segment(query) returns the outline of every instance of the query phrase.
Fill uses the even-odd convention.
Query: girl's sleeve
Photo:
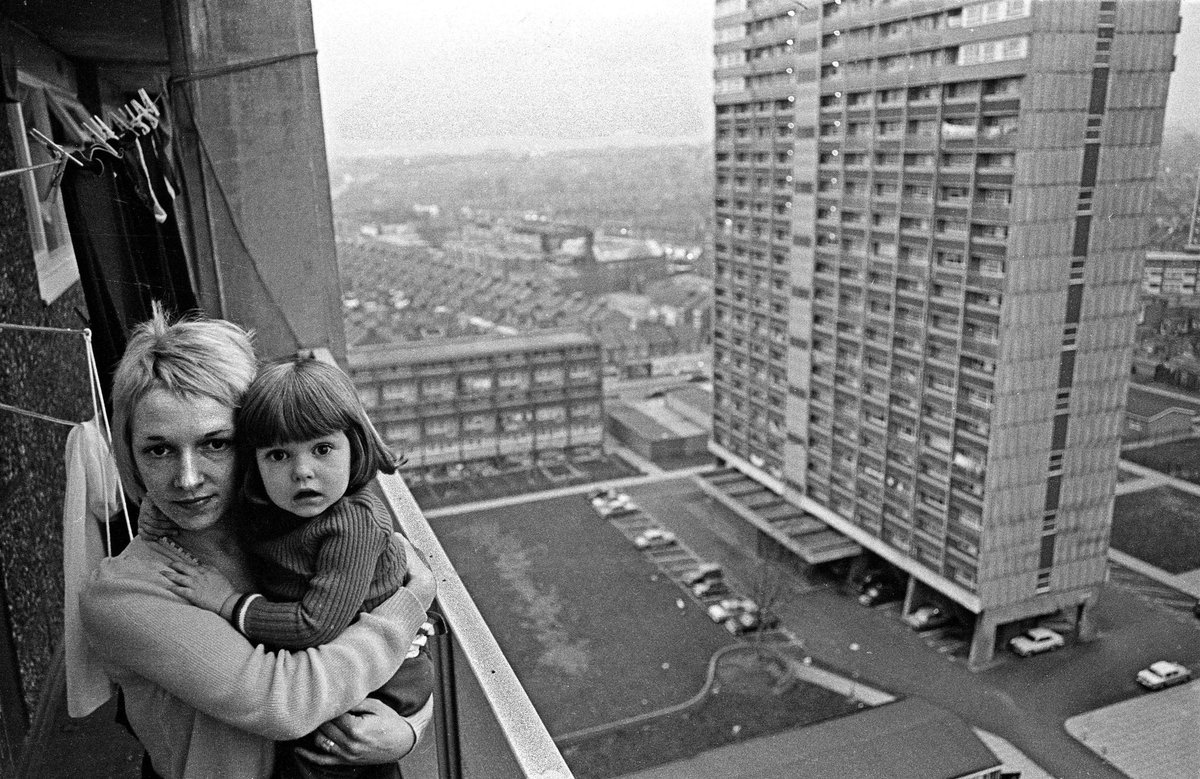
[[[417,598],[404,587],[373,612],[365,613],[330,644],[300,652],[267,652],[262,646],[254,647],[220,616],[188,604],[156,583],[157,570],[145,571],[139,576],[116,576],[102,569],[80,597],[81,618],[89,642],[108,665],[141,676],[199,711],[232,726],[274,740],[296,739],[349,709],[395,673],[426,615]]]
[[[320,547],[315,563],[315,572],[302,599],[298,601],[272,601],[258,597],[250,603],[243,623],[251,640],[286,649],[302,649],[321,645],[338,636],[354,619],[366,599],[379,559],[391,541],[391,533],[383,529],[365,505],[350,501],[345,501],[333,510],[336,514],[319,519],[323,528]]]

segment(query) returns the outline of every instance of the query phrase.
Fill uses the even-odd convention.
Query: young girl
[[[318,646],[336,637],[363,611],[369,611],[396,591],[407,575],[403,549],[394,536],[390,513],[366,487],[378,472],[393,473],[398,464],[368,418],[351,381],[340,369],[309,357],[278,362],[264,368],[250,386],[236,420],[237,436],[248,462],[244,492],[250,506],[240,526],[262,593],[238,593],[216,569],[173,568],[164,573],[176,592],[194,604],[222,615],[252,641],[288,650]],[[421,709],[433,691],[433,666],[425,649],[406,660],[389,683],[372,694],[405,716]],[[398,776],[393,765],[379,771],[347,766],[322,766],[305,759],[294,747],[314,745],[309,739],[279,745],[276,777],[357,777]]]

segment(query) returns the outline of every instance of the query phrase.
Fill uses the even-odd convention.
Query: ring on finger
[[[330,738],[326,736],[321,736],[321,746],[323,750],[328,752],[333,750],[335,746],[335,742]]]

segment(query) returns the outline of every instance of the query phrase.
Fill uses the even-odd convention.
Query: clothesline
[[[0,403],[0,409],[9,412],[69,427],[73,427],[79,423],[62,419],[48,415],[14,406],[4,403]]]
[[[87,328],[80,329],[76,329],[47,326],[41,326],[11,323],[0,322],[0,330],[7,329],[21,331],[41,332],[80,335],[85,337],[85,339],[90,338],[91,330]]]
[[[89,364],[89,374],[91,374],[91,330],[87,328],[78,329],[0,322],[0,330],[7,330],[53,334],[62,334],[82,336],[85,342]],[[77,422],[64,419],[0,402],[0,410],[74,428]]]
[[[57,166],[66,162],[65,157],[48,162],[4,171],[0,171],[0,179],[49,167]]]

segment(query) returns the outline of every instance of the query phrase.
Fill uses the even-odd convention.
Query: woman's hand
[[[147,496],[141,502],[137,519],[138,533],[148,541],[156,541],[166,538],[170,538],[176,535],[179,529]]]
[[[425,730],[432,716],[433,705],[432,698],[419,712],[404,718],[378,699],[368,698],[348,712],[320,726],[315,736],[315,749],[307,746],[296,750],[315,763],[323,765],[372,765],[397,761],[409,753]]]
[[[214,567],[194,564],[185,561],[173,560],[162,574],[167,580],[167,588],[193,605],[203,608],[228,618],[225,608],[237,593],[223,573]]]
[[[429,609],[436,594],[436,579],[429,565],[427,556],[416,548],[402,534],[395,534],[404,548],[408,570],[408,575],[403,586],[416,596],[424,609]]]

